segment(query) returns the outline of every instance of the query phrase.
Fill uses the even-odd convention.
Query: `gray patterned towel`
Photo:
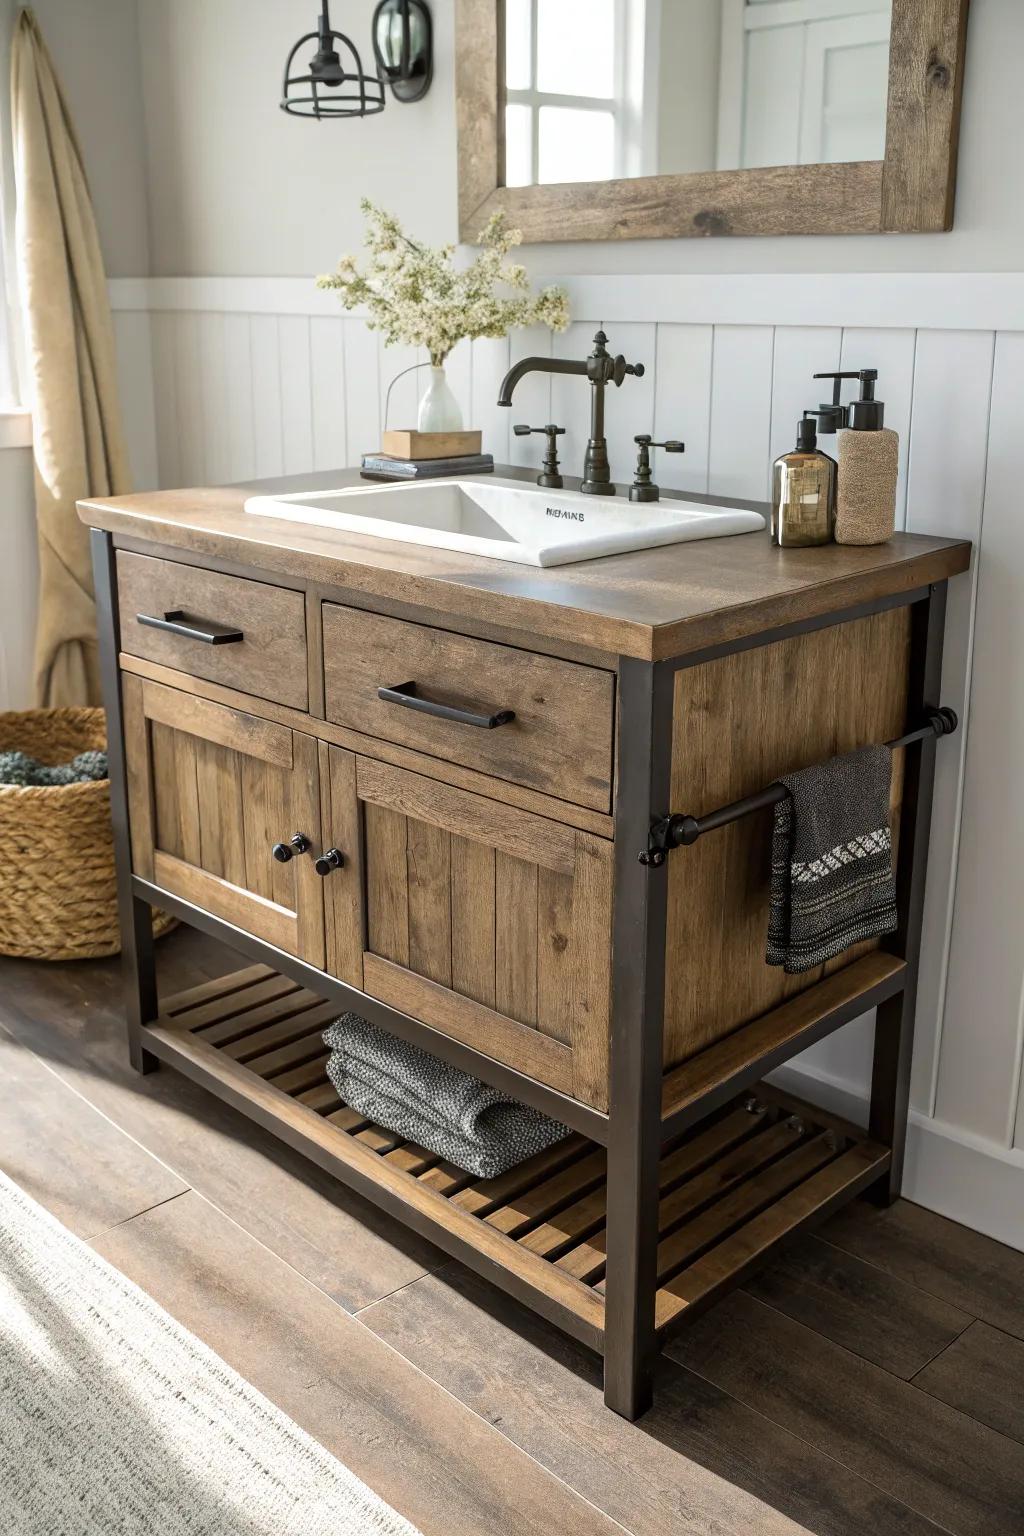
[[[889,809],[891,782],[891,753],[886,746],[871,746],[780,778],[790,794],[776,805],[772,851],[771,896],[766,963],[783,967],[787,973],[799,973],[815,967],[865,938],[892,933],[897,926]]]
[[[480,1178],[493,1178],[571,1134],[569,1128],[518,1102],[410,1044],[386,1033],[354,1013],[347,1013],[330,1025],[322,1037],[331,1052],[327,1068],[328,1076],[344,1102],[383,1127],[417,1143]]]

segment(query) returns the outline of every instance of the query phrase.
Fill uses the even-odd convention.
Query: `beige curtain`
[[[79,498],[125,493],[130,487],[116,387],[113,334],[102,258],[83,161],[53,64],[31,10],[21,11],[12,46],[12,110],[17,202],[16,241],[31,390],[40,566],[40,593],[36,656],[37,696],[44,707],[99,702],[94,603],[87,531],[78,519],[74,505]]]

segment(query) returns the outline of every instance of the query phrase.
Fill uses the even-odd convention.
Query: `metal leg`
[[[878,1203],[889,1205],[898,1197],[902,1184],[907,1128],[915,1014],[934,779],[936,740],[933,736],[906,749],[897,882],[899,925],[890,948],[907,961],[905,990],[877,1008],[869,1124],[872,1138],[892,1148],[892,1164],[884,1180],[871,1192]],[[918,719],[927,705],[939,702],[946,601],[946,583],[931,587],[929,597],[913,607],[908,715]]]
[[[142,1046],[139,1027],[157,1016],[157,999],[151,909],[133,895],[131,885],[131,859],[120,679],[117,657],[119,626],[115,554],[109,533],[94,529],[91,534],[94,586],[97,608],[100,676],[107,721],[109,771],[120,928],[122,940],[122,975],[130,1061],[140,1074],[156,1070],[159,1059]]]
[[[656,1346],[655,1311],[659,1160],[660,1156],[667,870],[641,866],[636,855],[645,846],[651,821],[668,807],[671,747],[672,673],[665,667],[623,658],[620,668],[619,725],[620,755],[617,781],[615,889],[607,1203],[607,1258],[605,1315],[605,1401],[608,1407],[632,1421],[650,1407]]]
[[[152,911],[149,904],[130,895],[130,910],[126,921],[124,905],[120,900],[122,944],[122,983],[127,1025],[130,1062],[134,1069],[143,1074],[155,1071],[159,1065],[158,1058],[142,1046],[138,1026],[155,1018],[158,1011],[156,980],[153,947]]]

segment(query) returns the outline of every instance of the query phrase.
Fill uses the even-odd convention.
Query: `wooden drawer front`
[[[602,812],[610,809],[614,689],[612,673],[341,606],[326,604],[323,609],[327,718],[333,722],[402,744]],[[420,698],[489,716],[503,710],[514,710],[515,721],[488,729],[434,717],[377,698],[379,686],[393,688],[413,681]]]
[[[321,847],[317,744],[312,738],[259,718],[126,674],[122,674],[133,866],[135,872],[183,899],[316,966],[324,966],[323,890],[312,864]],[[283,863],[272,857],[273,845],[287,842],[297,832],[310,839],[310,850]]]
[[[291,707],[306,709],[308,701],[304,594],[261,583],[160,559],[121,551],[117,558],[122,650],[138,656]],[[238,629],[243,635],[242,641],[214,644],[139,623],[139,615],[160,619],[179,610],[187,623],[201,630],[205,621]]]
[[[607,1104],[612,845],[593,836],[403,770],[331,748],[330,803],[325,802],[324,834],[347,853],[346,870],[327,880],[329,963],[334,973],[361,984],[367,993],[553,1087],[603,1109]]]

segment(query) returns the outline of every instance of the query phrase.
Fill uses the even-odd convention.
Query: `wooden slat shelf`
[[[167,1000],[157,1021],[142,1030],[150,1049],[270,1128],[276,1134],[551,1317],[594,1348],[603,1338],[606,1229],[606,1150],[577,1134],[499,1178],[482,1181],[344,1106],[327,1077],[322,1031],[339,1010],[263,965],[256,965]],[[760,1261],[779,1241],[880,1176],[890,1153],[767,1087],[740,1097],[663,1149],[660,1178],[657,1320],[660,1330],[706,1304]]]

